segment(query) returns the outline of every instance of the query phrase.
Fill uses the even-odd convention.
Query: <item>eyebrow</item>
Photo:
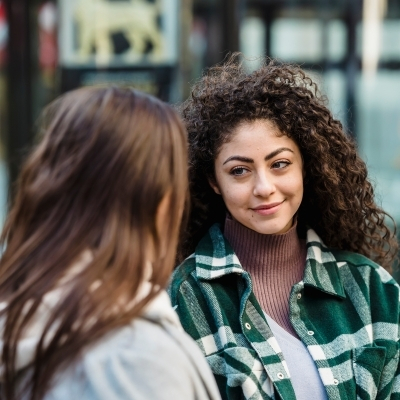
[[[250,158],[236,155],[230,157],[224,161],[223,165],[231,161],[239,161],[249,163],[254,163],[254,160]],[[275,150],[269,154],[264,158],[266,162],[282,152],[287,151],[294,153],[292,149],[284,147]]]

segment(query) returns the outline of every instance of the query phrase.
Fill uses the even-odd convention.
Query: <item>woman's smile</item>
[[[251,208],[254,211],[258,214],[261,215],[270,215],[274,214],[280,210],[282,203],[283,205],[283,200],[282,202],[277,202],[269,204],[261,205],[257,207]]]

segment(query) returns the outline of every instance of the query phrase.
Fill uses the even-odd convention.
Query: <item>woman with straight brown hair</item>
[[[66,94],[49,106],[44,115],[43,137],[28,159],[19,178],[15,200],[1,237],[4,252],[0,261],[0,330],[1,334],[0,397],[7,400],[24,399],[186,399],[219,398],[212,375],[196,346],[183,331],[164,291],[172,269],[187,189],[186,132],[174,111],[166,104],[152,97],[130,89],[108,88],[84,88]]]

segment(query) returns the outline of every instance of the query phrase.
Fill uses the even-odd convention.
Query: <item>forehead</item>
[[[295,152],[300,154],[300,151],[295,141],[279,130],[279,129],[272,121],[261,119],[251,121],[244,121],[232,130],[229,140],[222,145],[219,154],[234,151],[247,152],[259,150],[260,151],[272,151],[276,148],[281,147],[286,147],[290,148]]]

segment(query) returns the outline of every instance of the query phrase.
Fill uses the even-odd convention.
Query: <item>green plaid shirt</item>
[[[306,346],[316,365],[329,399],[400,399],[399,352],[399,286],[385,270],[365,257],[354,253],[328,250],[314,231],[307,231],[307,258],[303,280],[292,287],[290,298],[290,320],[299,337]],[[273,399],[294,400],[295,396],[287,366],[279,346],[254,295],[250,276],[242,267],[230,245],[224,237],[218,225],[214,225],[198,245],[194,254],[187,259],[175,270],[169,290],[172,302],[184,328],[198,344],[213,371],[223,399]]]

